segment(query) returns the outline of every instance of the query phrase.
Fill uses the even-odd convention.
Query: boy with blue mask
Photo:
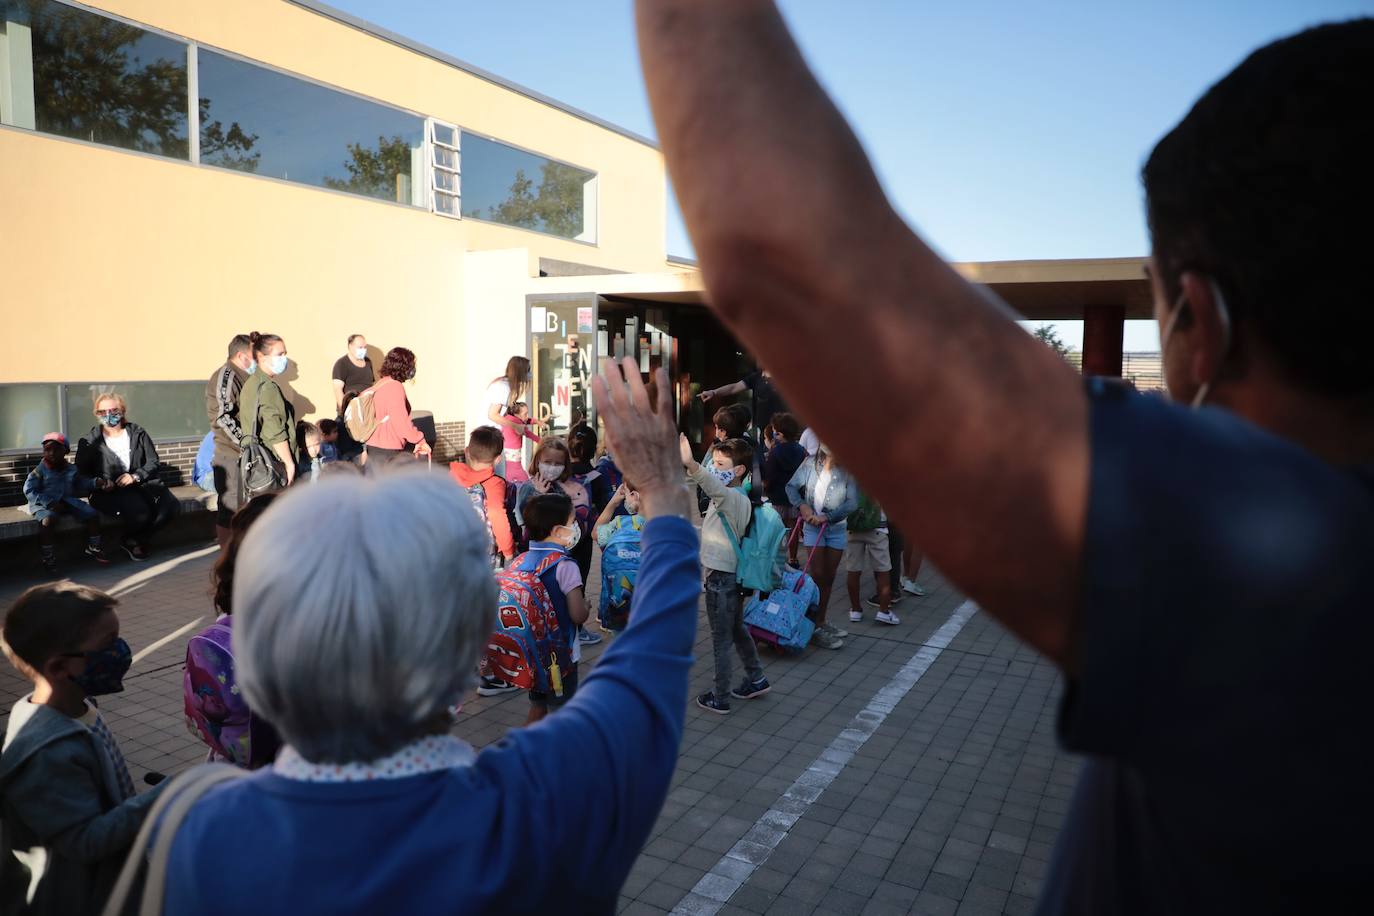
[[[16,894],[35,913],[98,913],[113,886],[128,849],[158,793],[158,788],[138,796],[121,751],[91,698],[120,691],[132,658],[128,644],[120,637],[115,598],[95,589],[65,581],[32,587],[17,600],[5,617],[0,645],[15,668],[34,683],[33,693],[19,700],[11,710],[0,759],[0,812],[3,816],[5,848],[0,849],[0,903],[8,912]]]
[[[710,454],[709,465],[696,463],[688,438],[680,436],[680,456],[690,481],[699,487],[709,500],[701,530],[701,563],[705,571],[706,610],[713,641],[715,672],[714,689],[696,697],[696,704],[707,711],[722,715],[730,713],[730,698],[751,699],[767,693],[770,688],[759,660],[756,647],[743,621],[743,596],[736,576],[737,562],[734,541],[744,538],[752,513],[751,501],[742,488],[753,460],[753,447],[746,439],[732,438],[717,443]],[[745,679],[739,688],[730,688],[732,644],[745,669]]]
[[[576,692],[580,657],[580,642],[577,637],[577,628],[586,622],[589,615],[581,572],[570,554],[582,537],[572,498],[560,492],[535,495],[523,507],[523,518],[530,543],[528,551],[513,561],[511,569],[535,568],[551,553],[563,556],[542,574],[541,578],[559,621],[560,629],[569,639],[572,668],[561,675],[563,691],[561,697],[530,690],[530,709],[526,724],[538,721],[567,703]]]

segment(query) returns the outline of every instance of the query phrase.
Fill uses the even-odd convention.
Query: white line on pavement
[[[145,657],[191,629],[201,622],[205,617],[202,615],[167,635],[147,646],[134,655],[131,664],[135,664]]]
[[[790,829],[825,790],[925,673],[978,609],[972,601],[965,601],[933,635],[851,721],[778,800],[728,852],[721,858],[673,908],[672,913],[714,916],[768,859]]]
[[[121,580],[109,589],[109,593],[118,597],[121,593],[129,590],[133,587],[146,582],[191,560],[200,558],[217,552],[219,548],[215,545],[187,553],[169,560],[157,564],[125,578]]]

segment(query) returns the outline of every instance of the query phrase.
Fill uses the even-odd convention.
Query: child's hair
[[[547,539],[556,527],[567,525],[573,510],[572,499],[563,493],[550,493],[535,496],[525,503],[521,511],[525,524],[526,534],[530,541],[542,541]]]
[[[731,438],[716,444],[715,451],[725,455],[730,458],[734,466],[742,466],[749,467],[752,463],[755,448],[746,440],[741,438]]]
[[[476,428],[471,432],[464,454],[468,463],[477,462],[482,463],[493,462],[503,452],[503,439],[502,434],[495,426],[484,425]]]
[[[784,412],[774,413],[772,420],[772,426],[775,432],[790,442],[795,442],[800,438],[802,431],[800,423],[792,414]]]
[[[318,439],[322,430],[315,424],[304,420],[299,420],[296,426],[296,444],[299,449],[305,449],[307,445],[307,439],[312,435]]]
[[[531,469],[536,471],[547,451],[562,451],[565,461],[565,468],[560,480],[566,480],[571,474],[572,455],[568,445],[561,437],[547,436],[540,440],[532,456]]]
[[[712,420],[713,424],[724,432],[728,440],[741,437],[749,426],[751,415],[749,408],[739,404],[733,404],[718,409],[713,416]]]
[[[318,429],[322,437],[326,437],[334,434],[337,430],[338,425],[335,419],[325,418],[320,420],[317,424]]]
[[[580,462],[589,462],[594,459],[597,449],[598,438],[594,430],[584,423],[571,430],[569,438],[569,447],[572,460]]]
[[[118,604],[117,598],[95,588],[64,580],[31,587],[20,596],[6,615],[0,637],[0,648],[15,667],[27,677],[34,678],[50,659],[62,653],[73,651],[86,637],[99,618]]]
[[[263,493],[254,497],[232,515],[229,526],[230,532],[228,540],[213,568],[211,576],[214,608],[222,614],[232,614],[232,588],[237,554],[248,528],[266,511],[276,497],[277,493]]]
[[[529,407],[527,403],[522,401],[517,401],[510,407],[510,413],[517,415],[524,411],[528,411]]]

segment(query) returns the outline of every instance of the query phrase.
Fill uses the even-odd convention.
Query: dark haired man
[[[342,416],[344,399],[349,394],[358,394],[372,386],[376,378],[371,360],[368,354],[368,347],[366,339],[363,334],[351,334],[347,341],[347,352],[335,361],[332,372],[332,381],[336,403],[336,414]]]
[[[211,464],[217,501],[215,525],[217,542],[221,548],[228,542],[229,523],[240,502],[239,464],[242,433],[239,422],[239,399],[244,382],[256,369],[249,335],[237,334],[228,343],[226,363],[216,369],[207,382],[205,397],[207,414],[213,435],[213,452]]]
[[[1070,682],[1059,728],[1068,747],[1089,754],[1043,893],[1042,912],[1341,912],[1370,896],[1374,847],[1367,730],[1359,725],[1371,702],[1365,652],[1374,637],[1374,375],[1368,371],[1369,298],[1363,282],[1374,200],[1368,91],[1374,83],[1374,19],[1316,28],[1260,49],[1214,86],[1156,147],[1143,172],[1154,249],[1150,272],[1168,389],[1181,406],[1079,378],[1055,354],[1026,335],[992,296],[968,283],[910,231],[886,199],[855,138],[808,70],[771,1],[638,0],[640,48],[659,134],[705,278],[710,303],[865,485],[958,587],[1063,668]],[[919,392],[919,398],[852,399],[853,390]],[[889,430],[890,448],[865,450],[866,432]]]

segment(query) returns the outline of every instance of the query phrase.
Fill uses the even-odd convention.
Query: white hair
[[[430,731],[475,681],[478,656],[493,628],[497,590],[490,562],[490,539],[466,493],[445,474],[399,473],[371,479],[347,474],[293,490],[276,501],[254,525],[241,546],[234,577],[233,610],[237,679],[251,708],[276,726],[286,741],[307,759],[318,762],[366,761],[383,757]]]

